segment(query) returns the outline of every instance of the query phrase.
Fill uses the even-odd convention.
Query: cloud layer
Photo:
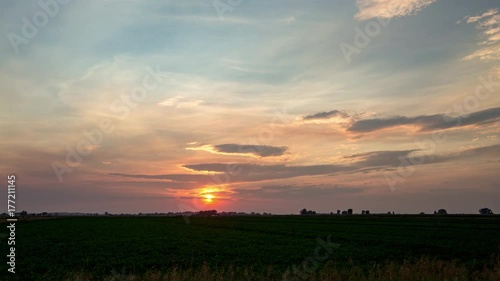
[[[388,128],[402,126],[414,126],[421,131],[431,131],[471,125],[480,125],[495,122],[500,120],[500,107],[498,107],[472,113],[466,116],[452,117],[444,114],[428,115],[424,115],[413,117],[398,116],[384,119],[378,118],[355,121],[348,129],[349,132],[366,133],[381,130]]]
[[[483,147],[473,148],[452,153],[433,155],[429,155],[424,151],[415,156],[414,153],[421,151],[417,149],[394,151],[376,151],[351,155],[346,157],[354,161],[347,163],[316,165],[284,165],[280,164],[268,165],[240,163],[214,163],[194,164],[184,165],[185,168],[197,172],[212,172],[212,175],[202,174],[173,174],[151,175],[116,173],[111,173],[110,175],[133,178],[152,179],[165,179],[177,182],[191,182],[197,184],[217,184],[259,182],[280,179],[285,179],[306,176],[333,176],[341,174],[349,174],[377,170],[383,170],[408,165],[404,163],[417,163],[414,165],[441,163],[449,161],[488,156],[491,157],[498,157],[500,152],[500,145],[495,145]]]

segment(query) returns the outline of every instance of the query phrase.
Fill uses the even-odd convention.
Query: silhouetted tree
[[[339,210],[337,210],[337,215],[340,215],[341,213],[341,211]]]
[[[346,211],[342,211],[342,215],[347,215],[349,213]]]
[[[23,210],[20,214],[22,216],[27,216],[28,212],[27,214],[27,211]]]
[[[369,210],[365,210],[365,214],[368,215],[370,215],[370,211]]]
[[[447,213],[448,212],[444,209],[439,209],[437,212],[438,215],[446,215]]]
[[[479,210],[480,214],[483,215],[493,215],[493,213],[491,209],[487,208],[483,208]]]
[[[201,216],[213,216],[217,215],[217,211],[215,210],[204,210],[206,211],[202,211],[198,212],[198,215]]]
[[[302,215],[316,215],[316,212],[311,210],[303,209],[300,211],[301,216]]]
[[[365,215],[365,210],[362,210],[362,215]]]
[[[353,214],[353,210],[352,209],[348,209],[347,213],[348,211],[348,215],[352,215]]]

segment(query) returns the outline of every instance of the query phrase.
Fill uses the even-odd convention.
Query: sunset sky
[[[483,206],[500,213],[500,0],[444,0],[270,1],[110,1],[7,1],[0,1],[0,129],[1,175],[16,174],[18,187],[17,208],[33,212],[172,212],[205,210],[286,213],[297,213],[303,208],[327,213],[351,208],[358,213],[368,208],[371,212],[430,213],[443,207],[451,213],[477,213]],[[6,211],[6,199],[0,206]]]

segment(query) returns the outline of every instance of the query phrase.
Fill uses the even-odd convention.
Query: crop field
[[[496,216],[353,216],[264,216],[226,217],[190,217],[188,224],[183,217],[78,217],[18,222],[16,232],[16,274],[7,276],[13,280],[343,280],[348,276],[353,280],[376,273],[381,275],[371,280],[380,280],[382,275],[391,280],[403,280],[396,277],[387,277],[391,270],[403,275],[402,269],[413,271],[406,274],[414,277],[426,268],[435,279],[404,279],[409,280],[437,280],[446,274],[452,280],[491,280],[500,276],[498,257],[500,250],[500,217]],[[7,242],[0,245],[2,254],[6,252]],[[5,255],[0,270],[6,272]],[[328,273],[330,277],[320,276]]]

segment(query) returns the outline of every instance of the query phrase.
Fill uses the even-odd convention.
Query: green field
[[[6,276],[8,280],[70,280],[79,274],[93,280],[131,280],[122,276],[142,276],[147,272],[169,273],[175,268],[178,272],[186,271],[211,270],[219,273],[230,268],[242,276],[250,271],[253,276],[280,280],[287,269],[301,268],[306,258],[315,256],[315,249],[322,246],[317,239],[327,240],[330,235],[331,242],[339,244],[338,248],[321,249],[322,260],[317,262],[316,273],[330,265],[339,270],[350,270],[369,271],[376,266],[390,263],[401,264],[405,261],[410,263],[425,260],[438,260],[451,263],[471,272],[480,271],[485,267],[494,270],[495,260],[498,271],[498,254],[500,250],[500,216],[348,216],[190,217],[188,225],[182,217],[78,217],[18,222],[16,230],[16,275],[7,274],[6,258],[7,246],[4,239],[0,247],[4,261],[1,266],[2,276]],[[250,280],[259,279],[254,277],[244,277]]]

